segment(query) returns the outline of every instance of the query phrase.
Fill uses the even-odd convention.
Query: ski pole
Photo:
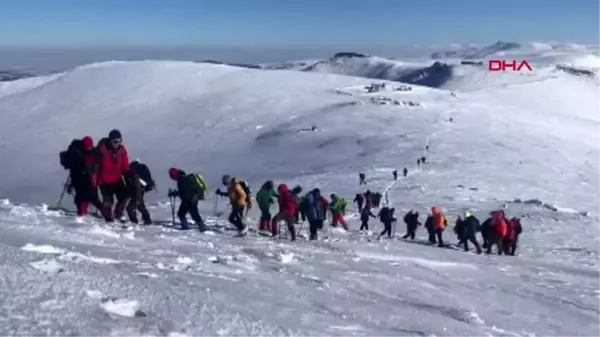
[[[169,196],[170,203],[172,214],[172,224],[175,225],[175,215],[174,196],[170,195]],[[169,192],[171,192],[170,190]]]
[[[70,174],[66,179],[63,185],[63,188],[59,198],[59,200],[57,204],[56,208],[60,208],[60,205],[64,196],[64,194],[66,190],[70,180]]]

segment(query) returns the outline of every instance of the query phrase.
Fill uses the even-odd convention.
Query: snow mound
[[[66,250],[48,245],[36,245],[29,243],[22,247],[21,248],[22,250],[31,252],[35,252],[43,254],[62,254],[66,252]]]
[[[30,262],[30,265],[35,268],[44,272],[46,272],[50,274],[56,274],[65,271],[65,267],[57,262],[58,261],[45,259],[38,261]]]
[[[144,312],[139,309],[140,305],[138,301],[116,298],[107,298],[109,297],[101,299],[100,307],[109,313],[121,316],[128,317],[143,317],[147,316]]]
[[[117,264],[123,262],[121,261],[112,259],[86,255],[78,252],[68,252],[58,257],[60,258],[58,259],[73,262],[82,262],[82,261],[95,263],[100,264]]]

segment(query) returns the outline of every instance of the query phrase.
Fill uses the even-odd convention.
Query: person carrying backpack
[[[130,221],[136,224],[138,223],[137,210],[139,210],[142,215],[142,219],[144,224],[148,225],[152,224],[151,218],[144,201],[144,197],[145,193],[150,191],[155,188],[155,183],[147,166],[137,160],[129,163],[130,171],[124,175],[127,187],[129,199],[126,209]]]
[[[433,221],[433,225],[437,239],[438,247],[444,247],[443,238],[443,232],[447,224],[447,219],[438,206],[433,206],[431,209],[431,214]]]
[[[331,226],[336,228],[338,223],[341,223],[344,229],[348,231],[348,226],[344,218],[346,210],[347,203],[344,198],[339,197],[335,194],[331,194],[331,203],[329,207],[331,211],[332,215],[332,219]]]
[[[416,235],[416,231],[419,225],[421,225],[421,224],[419,220],[419,211],[415,212],[414,213],[412,209],[407,213],[406,213],[403,219],[403,220],[406,225],[407,231],[403,238],[404,239],[411,238],[409,239],[414,240]]]
[[[359,173],[359,185],[366,185],[366,177],[365,173]]]
[[[481,225],[479,220],[470,212],[466,211],[464,214],[464,218],[462,221],[462,232],[460,236],[464,246],[464,251],[469,251],[469,240],[476,248],[477,254],[481,254],[483,251],[481,247],[476,238],[476,232],[480,230]]]
[[[279,198],[278,199],[279,211],[272,221],[271,225],[272,231],[272,235],[275,236],[279,233],[278,222],[283,220],[287,226],[291,237],[291,241],[296,241],[296,233],[294,224],[296,208],[297,208],[297,200],[286,184],[280,184],[278,187]]]
[[[88,208],[90,203],[101,212],[103,206],[98,196],[97,179],[98,153],[93,144],[93,140],[90,136],[86,136],[81,139],[74,139],[71,143],[66,151],[62,151],[59,155],[61,164],[65,169],[69,170],[69,175],[70,185],[66,187],[69,194],[75,191],[74,202],[79,216],[84,216],[88,214]]]
[[[365,198],[362,194],[358,193],[357,195],[356,193],[354,200],[353,198],[353,202],[357,204],[359,213],[362,213],[363,206]]]
[[[247,235],[247,227],[243,221],[244,211],[247,207],[248,211],[251,207],[250,197],[247,192],[249,189],[247,185],[242,183],[238,178],[225,175],[222,178],[223,185],[227,186],[227,191],[223,192],[218,188],[215,192],[218,196],[229,197],[232,209],[228,221],[237,228],[240,236]]]
[[[263,185],[259,191],[257,192],[256,199],[261,215],[259,225],[258,227],[259,231],[270,231],[272,216],[270,210],[271,205],[273,204],[278,197],[278,195],[274,188],[274,184],[272,180],[267,180]]]
[[[128,193],[123,175],[129,172],[129,161],[127,149],[122,143],[122,138],[121,134],[117,129],[112,129],[107,137],[100,140],[97,147],[99,154],[99,162],[97,175],[99,187],[103,198],[103,203],[102,214],[107,222],[112,222],[116,218],[121,218],[125,209],[128,197]],[[112,208],[115,196],[117,201],[113,214],[113,208]]]
[[[521,218],[512,217],[508,222],[507,233],[504,239],[503,243],[503,247],[505,255],[509,255],[514,256],[518,245],[518,240],[519,236],[522,232]]]
[[[376,217],[371,211],[371,209],[367,208],[363,208],[360,212],[361,226],[359,230],[362,231],[364,230],[369,231],[369,226],[368,222],[370,218],[371,217],[375,218]]]
[[[379,238],[387,233],[388,238],[392,238],[392,223],[398,220],[394,217],[394,215],[395,209],[386,206],[382,208],[378,214],[378,216],[380,220],[384,226],[384,230],[379,234]]]
[[[491,226],[490,236],[488,244],[486,248],[486,253],[491,255],[493,246],[496,245],[497,247],[497,254],[501,256],[504,250],[503,243],[504,239],[506,236],[508,228],[508,224],[503,211],[499,210],[500,211],[492,211],[491,214],[492,219]]]
[[[316,188],[311,191],[307,193],[305,197],[307,218],[309,224],[310,236],[310,240],[317,240],[318,236],[317,234],[318,230],[322,229],[324,222],[326,218],[326,212],[329,202],[322,196],[319,188]]]
[[[205,199],[206,186],[201,176],[196,174],[186,174],[186,172],[180,169],[174,168],[170,168],[168,172],[171,179],[177,182],[177,190],[169,190],[169,197],[178,197],[182,200],[177,214],[183,230],[187,230],[189,227],[186,217],[188,212],[201,231],[202,232],[206,231],[206,226],[198,210],[198,202]]]
[[[298,224],[300,223],[300,220],[305,221],[306,219],[306,204],[305,200],[303,196],[300,196],[300,193],[302,193],[303,189],[299,184],[292,189],[292,193],[296,199],[296,204],[297,204],[295,216],[295,223]]]

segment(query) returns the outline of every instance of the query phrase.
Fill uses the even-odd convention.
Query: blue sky
[[[498,40],[522,42],[529,41],[554,41],[598,44],[599,35],[599,0],[505,0],[501,1],[481,0],[237,0],[0,0],[0,46],[165,46],[210,45],[292,47],[321,46],[365,46],[466,43],[492,43]]]

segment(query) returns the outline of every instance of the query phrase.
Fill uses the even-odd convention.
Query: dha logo
[[[505,72],[507,68],[511,69],[512,71],[516,71],[520,72],[524,68],[531,72],[533,69],[526,60],[519,61],[515,60],[510,61],[497,59],[493,59],[488,61],[488,67],[489,71],[498,72],[498,71]]]

